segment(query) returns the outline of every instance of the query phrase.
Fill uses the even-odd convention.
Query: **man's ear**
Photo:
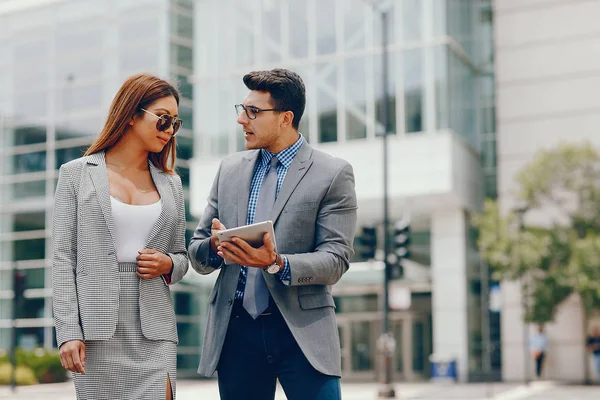
[[[283,115],[283,120],[282,118],[281,126],[282,128],[286,128],[292,125],[294,117],[294,113],[291,111],[286,111]]]

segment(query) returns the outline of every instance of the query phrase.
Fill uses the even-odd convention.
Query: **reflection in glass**
[[[419,132],[423,130],[422,122],[423,122],[423,75],[422,48],[404,50],[404,75],[405,109],[405,133]]]
[[[41,151],[43,152],[38,152],[12,155],[13,163],[13,170],[8,173],[16,174],[45,171],[46,167],[46,151]]]
[[[318,55],[335,53],[336,47],[335,25],[336,27],[335,18],[335,0],[320,0],[316,9],[317,44],[317,53]]]
[[[366,79],[365,57],[359,57],[349,58],[345,60],[346,109],[346,119],[347,139],[353,139],[366,138],[367,133],[366,126],[367,117],[366,114],[366,87],[365,83]]]
[[[368,371],[374,369],[373,357],[375,350],[373,344],[373,340],[370,328],[371,324],[370,321],[354,321],[350,323],[351,334],[352,361],[352,371]]]

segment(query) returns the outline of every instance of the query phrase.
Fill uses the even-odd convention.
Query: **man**
[[[217,370],[221,399],[273,399],[278,378],[289,399],[339,399],[341,367],[340,347],[331,288],[348,269],[355,231],[357,206],[352,167],[346,162],[311,148],[297,129],[305,107],[305,87],[298,74],[284,69],[248,73],[242,80],[250,91],[242,104],[236,106],[238,122],[243,127],[247,152],[237,153],[222,161],[202,216],[188,249],[193,268],[203,275],[221,269],[209,300],[208,320],[198,374],[209,376]],[[273,220],[276,240],[265,234],[263,247],[253,248],[239,238],[219,243],[217,231],[267,220]],[[223,258],[235,263],[224,265]]]
[[[536,373],[537,379],[540,379],[543,371],[543,364],[548,344],[548,342],[543,326],[539,326],[538,331],[530,340],[530,348],[533,357],[536,363]]]
[[[594,363],[594,367],[596,371],[596,376],[600,378],[600,330],[596,327],[595,327],[591,336],[587,340],[587,346],[589,351],[592,352]]]

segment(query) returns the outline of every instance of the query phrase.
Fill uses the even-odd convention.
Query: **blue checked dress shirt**
[[[260,160],[257,161],[251,184],[248,208],[247,224],[254,223],[257,202],[261,185],[265,175],[268,170],[272,157],[276,156],[279,160],[277,168],[277,185],[276,196],[278,195],[288,170],[293,160],[300,148],[303,142],[303,137],[301,133],[299,138],[294,144],[277,154],[274,154],[264,149],[260,149]],[[237,286],[235,298],[238,300],[243,300],[244,292],[246,283],[247,269],[249,267],[242,266]],[[287,257],[283,256],[284,262],[284,268],[277,274],[282,283],[289,285],[291,276],[290,266]],[[214,253],[210,249],[209,261],[210,265],[216,268],[223,262],[222,258]]]

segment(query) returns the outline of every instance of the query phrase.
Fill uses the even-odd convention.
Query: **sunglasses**
[[[183,122],[181,119],[172,116],[168,114],[157,115],[145,109],[141,108],[141,110],[151,115],[155,116],[158,120],[156,126],[156,130],[163,132],[167,130],[171,126],[173,127],[173,131],[172,136],[176,136],[177,133],[181,127]]]

